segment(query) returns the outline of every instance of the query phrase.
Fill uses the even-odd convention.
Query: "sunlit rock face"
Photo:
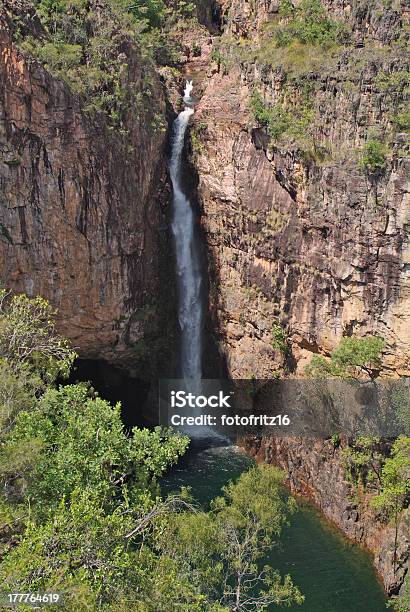
[[[386,340],[381,376],[410,375],[409,175],[410,167],[405,133],[396,132],[391,138],[386,170],[375,178],[360,163],[361,149],[374,129],[390,130],[392,112],[406,101],[402,93],[394,93],[375,76],[409,69],[407,57],[392,44],[410,17],[403,1],[397,10],[346,2],[324,2],[333,18],[342,18],[349,24],[354,42],[335,61],[312,71],[308,80],[312,86],[316,116],[312,135],[317,151],[331,149],[322,156],[287,144],[272,143],[249,109],[253,90],[257,89],[268,107],[281,102],[286,82],[282,70],[254,60],[248,46],[257,49],[267,21],[278,14],[279,2],[235,0],[221,3],[223,30],[221,52],[210,66],[207,84],[196,110],[192,155],[198,174],[198,188],[204,234],[207,240],[211,316],[230,375],[236,378],[265,378],[276,374],[300,375],[314,353],[329,354],[344,335],[377,334]],[[389,593],[398,591],[407,567],[409,534],[406,516],[400,528],[399,571],[394,571],[394,529],[371,507],[366,492],[358,502],[346,480],[340,449],[336,449],[329,440],[287,439],[270,436],[243,440],[243,447],[259,460],[282,466],[287,471],[290,490],[308,496],[324,514],[351,538],[373,551],[375,564]],[[282,351],[273,331],[280,325],[288,339],[288,351]]]
[[[287,367],[300,374],[314,352],[330,353],[343,335],[375,333],[386,340],[382,375],[409,375],[410,322],[409,221],[409,159],[404,146],[405,134],[396,133],[391,142],[388,162],[384,173],[375,179],[360,164],[360,150],[372,130],[388,128],[394,108],[405,101],[401,95],[383,87],[375,75],[408,70],[408,59],[400,50],[386,47],[408,21],[406,10],[357,11],[348,3],[328,2],[329,15],[348,20],[356,44],[342,52],[338,60],[312,72],[309,79],[317,115],[313,134],[316,149],[330,147],[330,153],[301,155],[297,148],[271,144],[248,108],[252,91],[256,88],[271,107],[278,102],[286,84],[281,70],[234,56],[228,70],[223,63],[211,65],[209,83],[197,109],[196,120],[202,138],[194,153],[199,175],[199,189],[209,250],[209,265],[212,282],[212,313],[231,374],[235,377],[266,376],[283,367],[283,358],[272,344],[272,325],[277,321],[287,333],[293,354]],[[225,38],[241,42],[231,54],[261,38],[265,22],[278,12],[278,3],[257,2],[256,7],[242,0],[237,0],[224,10]],[[358,37],[361,32],[376,47],[371,54]]]
[[[59,309],[58,322],[60,331],[70,339],[82,357],[106,359],[140,369],[146,376],[155,372],[161,359],[169,362],[173,331],[167,324],[173,319],[164,312],[173,308],[172,269],[167,221],[169,193],[166,158],[166,130],[153,129],[151,112],[143,110],[136,116],[130,108],[126,118],[126,136],[109,129],[102,115],[88,116],[81,111],[78,101],[63,82],[54,78],[39,65],[20,54],[12,44],[3,18],[1,26],[0,97],[0,182],[0,267],[2,280],[15,290],[45,296]],[[138,92],[148,77],[158,113],[166,118],[166,105],[162,85],[154,72],[142,63],[135,48],[127,49],[127,79]],[[161,296],[165,290],[168,297],[164,303]]]

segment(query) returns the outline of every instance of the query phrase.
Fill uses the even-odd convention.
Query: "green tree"
[[[205,597],[195,592],[190,581],[180,577],[179,569],[171,559],[157,554],[150,544],[150,511],[134,508],[132,513],[126,506],[119,504],[115,511],[107,513],[102,506],[97,494],[90,490],[83,491],[76,489],[72,494],[69,501],[63,497],[55,511],[43,524],[30,520],[20,544],[9,552],[0,566],[0,579],[3,587],[14,590],[50,592],[55,591],[62,593],[62,602],[65,610],[98,610],[154,612],[178,609],[187,612],[203,612]],[[165,503],[158,503],[155,507],[164,509],[163,516],[170,510]],[[144,526],[138,530],[133,529],[136,522]],[[129,533],[134,533],[133,538],[127,537]]]
[[[343,338],[337,347],[333,350],[329,359],[317,355],[313,356],[309,364],[305,369],[305,374],[312,378],[343,377],[355,377],[359,373],[366,373],[372,380],[378,373],[381,362],[381,355],[384,345],[384,340],[376,336],[368,336],[361,338],[353,336]]]
[[[60,586],[74,610],[84,600],[92,610],[124,599],[124,610],[136,593],[142,590],[155,561],[155,553],[145,549],[143,562],[137,551],[143,544],[153,516],[173,510],[176,505],[160,502],[157,480],[178,458],[186,448],[189,440],[170,431],[158,428],[153,431],[134,429],[131,436],[127,434],[121,421],[119,405],[113,407],[96,396],[85,384],[47,390],[30,412],[23,411],[18,414],[15,426],[0,448],[0,479],[2,486],[2,530],[7,529],[22,541],[6,555],[0,567],[0,582],[9,588],[46,591]]]
[[[25,533],[20,544],[9,552],[0,566],[0,580],[3,587],[12,590],[43,591],[56,590],[64,594],[65,604],[86,603],[90,609],[98,609],[99,604],[106,603],[114,588],[113,581],[116,583],[115,590],[128,592],[128,587],[133,584],[136,575],[131,566],[136,563],[135,554],[124,545],[126,531],[131,528],[132,522],[131,516],[123,512],[123,508],[119,507],[116,513],[108,514],[103,510],[96,494],[89,490],[85,491],[74,491],[69,501],[63,498],[55,511],[46,522],[42,524],[30,519]]]
[[[400,590],[400,594],[398,596],[394,596],[388,601],[387,607],[391,608],[396,612],[410,612],[410,573],[408,570],[403,583],[403,584]]]
[[[4,289],[0,289],[0,359],[6,360],[9,367],[13,372],[19,375],[23,372],[39,375],[46,383],[54,382],[57,377],[68,375],[76,354],[70,349],[69,342],[61,337],[56,331],[55,322],[56,310],[44,299],[40,297],[30,298],[23,294],[13,295]]]
[[[323,46],[346,39],[347,35],[347,30],[341,22],[331,19],[320,0],[302,0],[295,8],[289,0],[282,0],[280,7],[279,13],[285,23],[282,22],[275,32],[276,44],[280,47],[285,47],[296,41],[305,45],[314,45]]]
[[[128,10],[138,21],[146,20],[150,28],[156,28],[160,26],[165,16],[166,6],[162,0],[134,0],[128,4]]]
[[[271,466],[264,465],[256,467],[241,475],[237,482],[228,484],[223,490],[223,495],[213,501],[211,513],[183,514],[176,516],[161,537],[165,539],[164,550],[197,586],[198,590],[206,595],[209,601],[238,612],[263,610],[272,605],[287,605],[303,603],[304,598],[289,576],[282,578],[275,569],[261,566],[261,560],[268,549],[276,544],[289,515],[295,511],[295,503],[283,487],[284,473]]]
[[[349,446],[342,450],[342,460],[349,480],[355,484],[361,481],[364,485],[377,481],[380,486],[381,482],[381,473],[383,464],[385,459],[380,438],[367,436],[358,436]]]
[[[282,580],[278,572],[267,566],[260,568],[257,563],[269,547],[273,545],[287,523],[287,515],[295,512],[295,501],[287,495],[283,486],[284,474],[278,469],[265,465],[252,469],[241,475],[237,483],[232,483],[223,488],[224,496],[215,500],[214,507],[223,547],[221,555],[225,570],[224,591],[221,603],[238,612],[263,609],[271,605],[290,605],[294,603],[303,604],[304,598],[292,582],[288,575]]]
[[[274,142],[285,136],[295,140],[303,141],[309,134],[309,128],[314,118],[314,111],[306,101],[297,104],[293,106],[277,103],[274,106],[270,107],[265,104],[260,93],[255,89],[251,95],[250,108],[259,124],[266,127],[268,135]]]
[[[364,146],[362,150],[361,164],[366,170],[372,174],[380,173],[385,169],[387,161],[387,155],[388,151],[386,145],[375,139],[370,139]]]
[[[54,320],[56,312],[47,301],[39,297],[29,298],[25,295],[14,295],[0,287],[0,438],[13,428],[18,414],[23,409],[28,410],[33,407],[39,394],[58,377],[67,376],[76,354],[70,347],[68,342],[57,333]]]
[[[15,427],[0,451],[0,471],[5,487],[14,497],[30,503],[32,513],[43,516],[58,506],[62,497],[69,498],[74,490],[92,490],[107,511],[112,510],[121,502],[137,505],[158,495],[157,479],[186,449],[189,440],[170,431],[157,428],[153,431],[135,428],[130,436],[126,434],[121,419],[119,404],[114,407],[94,394],[85,384],[67,386],[60,389],[49,389],[30,412],[21,412],[18,416]],[[42,449],[34,454],[32,463],[28,461],[29,453],[21,467],[21,449],[27,448]]]
[[[288,354],[290,349],[285,331],[283,329],[280,325],[276,323],[272,328],[272,345],[274,349],[279,349],[284,355]]]
[[[221,550],[221,544],[218,526],[212,514],[198,509],[194,511],[175,514],[157,528],[157,546],[161,557],[166,564],[172,563],[178,570],[179,574],[194,585],[195,591],[203,595],[208,605],[219,601],[221,595],[220,591],[224,576],[223,567],[220,556]]]
[[[0,359],[0,439],[9,431],[13,428],[17,414],[23,409],[29,409],[35,402],[35,394],[38,389],[39,384],[39,380],[37,376],[30,375],[25,369],[16,374],[5,359]]]
[[[209,512],[196,510],[186,491],[161,499],[157,481],[187,448],[188,438],[164,429],[126,431],[121,421],[120,405],[112,406],[97,395],[89,385],[81,384],[55,388],[55,377],[68,373],[74,354],[55,330],[54,312],[44,299],[10,295],[2,291],[0,303],[0,398],[5,409],[0,438],[0,584],[9,591],[58,591],[63,593],[65,609],[159,612],[177,609],[184,612],[218,612],[260,610],[271,604],[302,603],[303,597],[288,575],[282,579],[274,569],[260,567],[263,553],[277,541],[295,505],[282,486],[283,474],[268,466],[254,469],[226,487]]]
[[[395,574],[397,565],[397,556],[398,534],[401,512],[408,505],[410,497],[410,437],[400,436],[394,443],[392,447],[391,456],[387,458],[382,469],[381,476],[381,487],[380,492],[372,501],[372,505],[376,508],[382,509],[394,523],[395,533],[393,565]]]

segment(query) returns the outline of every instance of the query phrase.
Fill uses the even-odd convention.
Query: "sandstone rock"
[[[68,337],[83,358],[100,358],[125,364],[136,371],[143,362],[132,346],[136,339],[149,334],[153,349],[158,341],[164,344],[163,351],[146,352],[140,374],[147,375],[158,367],[157,358],[171,362],[173,318],[163,313],[172,308],[172,261],[167,229],[167,203],[169,199],[166,157],[166,133],[152,129],[149,111],[138,120],[130,112],[126,122],[129,133],[126,140],[109,131],[102,116],[90,117],[83,113],[76,98],[64,83],[52,77],[35,61],[28,61],[11,43],[3,13],[1,17],[0,36],[1,55],[0,62],[0,266],[2,281],[13,289],[48,298],[59,310],[58,327]],[[134,48],[128,58],[128,78],[136,89],[141,88],[146,69]],[[161,112],[165,118],[165,98],[161,84],[155,73],[151,73],[153,92]],[[141,313],[149,313],[140,323],[144,330],[129,329],[132,317]],[[169,305],[161,301],[164,291],[170,296]]]
[[[237,366],[236,351],[240,351],[224,322],[232,319],[233,311],[242,310],[243,334],[249,338],[249,349],[253,355],[253,376],[263,376],[270,369],[266,362],[269,338],[251,337],[249,323],[253,325],[262,297],[268,302],[257,322],[268,330],[279,321],[292,341],[294,355],[301,355],[301,349],[329,353],[345,334],[376,334],[386,339],[383,374],[391,377],[408,370],[410,346],[410,276],[407,269],[410,159],[405,157],[393,157],[385,175],[374,182],[359,164],[354,152],[373,125],[386,120],[386,115],[380,112],[386,92],[376,91],[373,83],[377,62],[388,72],[396,65],[408,69],[407,58],[386,59],[381,51],[355,78],[349,71],[352,59],[347,52],[333,72],[314,75],[320,84],[315,102],[321,113],[322,125],[316,137],[328,139],[334,148],[335,157],[327,161],[303,163],[296,151],[269,145],[266,137],[249,112],[249,98],[256,84],[267,103],[274,104],[281,89],[283,76],[280,72],[254,62],[236,62],[227,73],[212,74],[198,108],[196,121],[207,124],[207,133],[195,158],[199,179],[199,193],[203,214],[203,225],[210,253],[210,276],[215,298],[211,305],[234,377],[249,376],[249,363],[243,371]],[[246,0],[237,0],[231,5],[225,30],[229,36],[258,36],[268,16],[266,3],[261,1],[250,14]],[[383,20],[367,9],[360,17],[351,11],[351,27],[387,43],[397,33],[404,17],[396,11],[385,11]],[[345,10],[343,2],[328,3],[332,16],[341,17]],[[354,91],[346,92],[342,83],[354,78]],[[270,370],[277,366],[272,359]]]

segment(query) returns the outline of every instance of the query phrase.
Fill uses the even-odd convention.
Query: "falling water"
[[[195,112],[190,105],[192,101],[190,95],[193,88],[192,81],[187,81],[183,98],[185,105],[184,109],[174,121],[172,145],[170,164],[170,173],[173,189],[173,208],[172,231],[174,239],[176,254],[176,268],[178,292],[178,315],[181,332],[180,368],[182,378],[199,380],[201,376],[202,315],[201,286],[202,279],[198,249],[198,245],[195,240],[194,226],[195,220],[191,204],[183,192],[181,182],[181,164],[185,133],[190,116]]]

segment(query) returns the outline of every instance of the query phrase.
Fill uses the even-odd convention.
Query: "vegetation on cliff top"
[[[178,63],[180,48],[172,32],[180,27],[181,22],[192,20],[195,13],[195,5],[183,0],[138,0],[130,4],[122,0],[33,0],[30,5],[31,16],[14,11],[12,0],[10,0],[8,14],[13,30],[14,41],[23,50],[38,59],[55,76],[64,80],[82,99],[85,111],[105,113],[110,125],[117,130],[124,130],[125,114],[131,109],[137,116],[144,107],[147,112],[155,108],[156,100],[153,92],[149,66],[150,62],[174,65]],[[131,48],[141,64],[138,68],[130,63]]]
[[[295,6],[290,0],[282,0],[279,9],[280,22],[274,29],[275,42],[278,47],[284,47],[289,45],[295,41],[295,40],[303,44],[325,45],[342,40],[348,37],[348,32],[345,24],[339,21],[332,19],[326,11],[320,0],[303,0]]]
[[[54,329],[54,312],[44,299],[11,294],[0,290],[0,581],[4,590],[12,592],[60,592],[64,610],[134,610],[140,612],[154,612],[177,609],[187,612],[227,612],[233,608],[255,612],[271,604],[284,605],[303,602],[303,597],[289,576],[282,577],[271,568],[260,567],[264,552],[277,541],[296,505],[283,486],[284,473],[270,466],[256,467],[241,476],[237,483],[229,483],[207,513],[197,507],[185,489],[162,500],[157,480],[187,449],[188,438],[161,428],[126,431],[121,421],[120,404],[114,407],[102,399],[86,383],[56,387],[56,377],[67,375],[75,354]]]
[[[282,0],[276,13],[269,13],[256,35],[239,37],[224,35],[214,55],[220,65],[226,72],[237,62],[245,69],[243,74],[254,74],[255,70],[247,71],[246,66],[257,65],[260,81],[253,79],[253,92],[250,107],[258,123],[265,127],[273,145],[294,150],[305,160],[321,164],[343,156],[359,166],[372,178],[379,178],[389,169],[390,161],[395,157],[404,157],[407,153],[404,136],[409,132],[408,102],[410,75],[405,45],[402,40],[405,35],[405,26],[401,27],[398,12],[384,5],[377,10],[376,4],[369,7],[365,17],[356,6],[351,12],[342,12],[324,5],[320,0],[304,0],[298,3]],[[351,133],[351,142],[339,148],[333,140],[340,140],[340,134],[334,132],[335,111],[341,113],[345,118],[352,114],[352,125],[344,130],[343,141]],[[360,109],[362,114],[368,113],[367,121],[356,122],[356,96],[362,88],[374,94],[375,106],[371,108],[372,96]],[[389,32],[368,34],[386,14],[394,26]],[[374,14],[371,27],[360,29],[359,24]],[[378,92],[383,99],[381,111]],[[378,135],[372,134],[376,123]],[[373,41],[372,34],[377,35],[377,42]],[[362,129],[361,125],[367,125],[367,131]]]

